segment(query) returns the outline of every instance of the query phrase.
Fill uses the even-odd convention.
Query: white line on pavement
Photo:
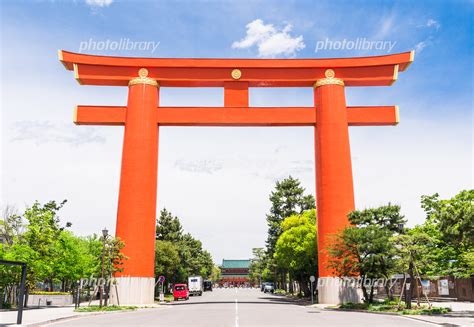
[[[239,327],[238,309],[238,301],[239,300],[235,299],[235,327]]]

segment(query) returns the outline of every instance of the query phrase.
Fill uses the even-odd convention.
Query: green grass
[[[451,310],[450,308],[442,307],[432,307],[431,309],[426,305],[424,305],[419,308],[405,309],[402,312],[402,314],[407,315],[425,315],[440,314],[444,314],[450,312]]]
[[[173,294],[165,294],[164,297],[164,301],[167,302],[172,302],[174,301],[174,297]],[[155,301],[159,302],[159,297],[155,297]]]
[[[96,305],[92,305],[92,306],[79,307],[78,309],[75,309],[75,312],[92,312],[111,311],[131,310],[135,310],[138,308],[135,306],[118,306],[114,305],[110,306],[106,306],[100,307]]]
[[[428,305],[421,305],[420,307],[412,306],[412,309],[407,309],[404,303],[400,304],[402,305],[398,309],[397,302],[392,301],[392,302],[385,301],[385,302],[369,304],[365,303],[349,303],[341,304],[338,308],[350,310],[365,310],[369,312],[389,312],[401,314],[406,315],[423,315],[440,314],[444,314],[450,312],[451,310],[450,308],[442,307],[433,307],[430,309]]]

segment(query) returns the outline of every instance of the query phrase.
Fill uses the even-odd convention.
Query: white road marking
[[[239,300],[235,299],[235,327],[239,327],[239,323],[238,310],[238,301]]]

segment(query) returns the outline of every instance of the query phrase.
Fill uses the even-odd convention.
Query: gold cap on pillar
[[[130,80],[128,85],[130,86],[138,84],[144,84],[151,85],[157,87],[159,87],[159,83],[155,80],[146,76],[148,76],[148,70],[145,68],[140,68],[138,72],[139,77]]]
[[[327,78],[317,80],[314,84],[315,89],[316,88],[325,85],[337,85],[344,86],[344,82],[342,79],[336,78],[335,79],[335,74],[334,70],[330,69],[327,69],[325,72],[325,77]]]

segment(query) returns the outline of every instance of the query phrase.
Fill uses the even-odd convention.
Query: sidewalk
[[[53,322],[53,321],[61,319],[76,317],[92,315],[112,314],[128,311],[90,312],[74,312],[74,306],[58,307],[52,307],[30,308],[23,310],[23,317],[22,326],[39,326],[45,323]],[[16,326],[17,316],[17,311],[4,311],[0,313],[0,326]],[[86,303],[81,306],[87,306]],[[160,307],[158,304],[156,308]],[[140,308],[136,310],[141,310]]]
[[[38,323],[45,321],[55,320],[61,318],[70,317],[78,315],[79,313],[74,312],[74,306],[70,306],[66,307],[61,307],[45,308],[47,307],[26,309],[23,312],[23,325],[28,325]],[[17,311],[5,311],[0,313],[0,325],[16,325],[17,317]]]
[[[411,319],[420,320],[437,324],[464,326],[468,326],[470,327],[474,326],[474,303],[470,302],[432,302],[433,307],[448,307],[452,309],[450,313],[442,315],[406,315]]]
[[[436,307],[449,307],[453,311],[447,314],[439,315],[399,315],[408,319],[409,319],[427,322],[431,323],[435,325],[454,326],[467,326],[471,327],[474,326],[474,303],[470,302],[432,302],[432,305]],[[315,304],[310,307],[315,307],[323,310],[333,305]],[[392,315],[397,313],[370,312],[362,311],[371,314],[388,314]]]

